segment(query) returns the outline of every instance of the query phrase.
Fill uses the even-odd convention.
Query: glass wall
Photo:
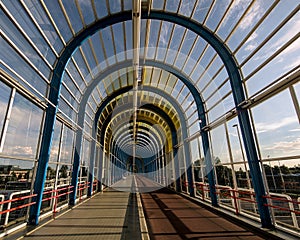
[[[12,89],[4,83],[0,81],[0,123],[1,137],[0,141],[1,145],[0,152],[0,191],[3,193],[8,190],[15,190],[30,189],[32,183],[34,172],[34,168],[37,161],[41,126],[43,119],[43,110],[20,94],[16,89]]]

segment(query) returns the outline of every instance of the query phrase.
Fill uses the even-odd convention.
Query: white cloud
[[[258,35],[255,31],[249,38],[247,41],[248,42],[250,42],[254,40],[258,37]]]
[[[277,142],[275,143],[270,146],[264,148],[264,150],[284,152],[284,151],[288,151],[289,153],[294,152],[299,152],[300,146],[300,138],[298,138],[294,141],[283,141]]]
[[[275,51],[279,49],[281,47],[287,42],[291,39],[297,34],[299,33],[300,25],[300,14],[297,18],[296,16],[295,18],[289,25],[291,26],[288,31],[266,50],[266,52],[269,52],[270,50]],[[300,41],[295,41],[295,42],[283,52],[283,54],[288,54],[297,50],[300,49]]]
[[[193,9],[195,4],[194,3],[194,2],[189,0],[187,1],[182,1],[180,9],[180,13],[186,16],[190,16],[191,13]]]
[[[284,70],[295,68],[295,67],[300,66],[300,56],[298,56],[298,58],[294,61],[284,67]]]
[[[32,156],[34,153],[32,147],[28,146],[30,147],[26,146],[16,146],[12,148],[12,152],[14,155],[23,156]]]
[[[168,34],[170,27],[170,25],[168,24],[162,24],[161,33],[160,31],[159,40],[162,44],[163,42],[163,45],[167,46],[168,40],[169,40],[168,38]]]
[[[274,123],[257,123],[256,126],[257,133],[261,133],[266,132],[273,131],[280,128],[290,124],[294,123],[298,121],[297,118],[293,117],[286,117]]]
[[[292,129],[288,131],[290,132],[300,132],[300,128],[295,128],[297,129]]]
[[[261,5],[260,1],[257,1],[254,6],[253,6],[249,12],[244,18],[242,22],[241,21],[240,26],[242,29],[246,29],[248,28],[255,23],[257,19],[258,19],[262,16],[264,11]],[[238,1],[236,2],[242,2],[239,4],[243,4],[242,1]]]
[[[256,42],[255,44],[249,44],[245,49],[245,50],[250,51],[254,50],[257,46]]]

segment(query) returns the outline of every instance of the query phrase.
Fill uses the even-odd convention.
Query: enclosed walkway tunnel
[[[72,0],[68,1],[36,0],[13,1],[2,0],[1,5],[0,84],[0,179],[1,223],[4,229],[20,222],[37,225],[42,218],[57,209],[75,205],[83,198],[90,197],[108,187],[120,187],[127,178],[136,175],[150,180],[162,188],[167,187],[207,203],[216,208],[259,222],[263,228],[276,229],[299,234],[300,178],[300,112],[299,103],[300,87],[299,83],[300,69],[300,24],[299,1],[226,0],[222,1],[120,0]],[[146,186],[141,191],[149,191]]]

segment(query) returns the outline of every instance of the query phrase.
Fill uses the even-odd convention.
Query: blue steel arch
[[[217,52],[223,61],[228,73],[235,103],[238,113],[238,118],[245,146],[246,153],[252,177],[261,220],[263,227],[273,227],[269,211],[265,204],[268,202],[263,197],[265,190],[252,131],[248,112],[240,106],[245,100],[245,96],[241,80],[241,77],[238,66],[231,52],[219,38],[206,28],[200,24],[186,17],[176,14],[153,10],[148,13],[142,13],[142,18],[147,19],[156,19],[163,20],[175,23],[189,29],[204,38]],[[38,224],[46,173],[50,154],[50,150],[57,110],[61,86],[64,70],[72,54],[81,43],[96,32],[104,28],[113,24],[129,20],[132,18],[132,11],[124,11],[104,18],[91,25],[82,31],[72,40],[69,43],[62,53],[55,66],[50,85],[49,100],[54,106],[49,103],[47,108],[39,158],[39,162],[34,185],[34,191],[37,195],[33,200],[37,202],[30,210],[29,223],[34,225]],[[213,204],[216,203],[213,198]]]
[[[207,125],[204,105],[200,94],[197,89],[187,75],[179,71],[171,65],[157,61],[151,60],[147,60],[139,65],[144,66],[151,66],[164,69],[174,75],[184,83],[190,91],[196,103],[197,107],[198,117],[201,121],[200,122],[201,129]],[[90,95],[99,82],[110,74],[120,69],[132,66],[132,61],[128,60],[116,64],[112,66],[105,71],[99,74],[94,81],[92,81],[86,90],[82,98],[79,109],[79,119],[78,123],[80,127],[83,127],[84,119],[85,106],[87,102]],[[201,135],[206,165],[206,169],[208,173],[209,188],[210,188],[212,204],[214,206],[218,205],[217,201],[217,197],[215,193],[215,179],[214,174],[210,149],[209,144],[209,139],[207,131],[202,131]],[[76,138],[76,150],[74,158],[73,174],[74,178],[72,176],[72,185],[75,189],[77,183],[76,176],[78,176],[79,166],[79,158],[81,146],[82,136],[82,132],[79,128]],[[192,189],[193,187],[193,182],[191,177],[189,183],[189,188]],[[187,139],[187,134],[183,137]],[[131,85],[129,88],[132,89]],[[192,170],[188,170],[189,172]]]
[[[148,127],[140,126],[141,129],[146,130],[146,132],[142,131],[140,132],[141,136],[139,136],[140,141],[144,142],[143,143],[143,147],[145,147],[150,152],[152,152],[152,158],[156,155],[155,153],[159,152],[159,146],[157,143],[161,142],[162,138],[163,140],[163,135],[162,133],[158,131],[158,132],[154,134],[154,133],[150,135],[148,132],[149,128]],[[156,123],[150,119],[147,119],[143,117],[144,118],[139,118],[138,122],[141,122],[146,124],[147,125],[151,126]],[[121,143],[125,142],[129,140],[127,140],[121,139],[123,140],[117,142],[116,139],[113,144],[114,145],[113,148],[117,148],[122,151],[120,147],[121,146],[120,142]],[[123,133],[129,129],[124,129],[118,134],[125,134]],[[147,164],[147,159],[148,161],[150,157],[141,159],[146,160],[146,164],[145,162],[144,165]],[[139,109],[147,109],[147,107],[144,108],[142,107]],[[103,124],[102,129],[105,129],[104,125]],[[152,144],[150,143],[155,142]]]
[[[162,140],[164,135],[159,130],[155,133],[159,135],[157,136],[150,136],[149,131],[148,133],[149,127],[150,127],[154,124],[156,124],[156,122],[148,120],[145,120],[146,117],[139,117],[138,122],[140,122],[144,123],[148,125],[148,127],[144,126],[140,126],[139,129],[146,130],[147,134],[143,131],[141,133],[140,140],[144,143],[144,147],[148,149],[148,151],[153,153],[157,152],[157,148],[159,148],[159,146],[155,144],[151,145],[151,140],[155,140],[156,143],[161,141]],[[106,122],[108,121],[108,125],[111,118],[111,114],[110,114],[103,125],[102,124],[100,132],[103,133],[106,131],[102,131],[108,127],[107,126]],[[122,139],[118,140],[114,140],[113,142],[119,146],[123,143],[127,142],[129,140],[127,139]],[[118,131],[118,135],[124,135],[125,132],[128,132],[128,128],[121,129],[123,130]],[[124,104],[127,105],[121,108],[124,109],[128,110],[132,108],[132,104]],[[117,123],[116,129],[119,129],[120,126],[124,124],[125,123],[121,121]],[[133,129],[132,127],[129,127],[129,132],[132,133]],[[142,107],[138,109],[146,109]],[[101,137],[105,137],[102,134],[101,135]]]
[[[158,123],[150,118],[144,117],[139,117],[139,122],[145,123],[146,125],[153,126],[151,125]],[[163,138],[163,134],[161,132],[157,131],[158,136],[146,136],[147,140],[155,139],[156,143],[160,142]],[[153,144],[153,146],[149,148],[149,143],[143,146],[149,149],[148,150],[153,152],[153,157],[159,148],[160,147],[156,145],[158,144]],[[151,104],[144,104],[138,109],[140,109],[146,110],[154,112],[151,110],[155,107]],[[115,139],[113,144],[116,150],[117,148],[119,153],[120,151],[121,152],[120,144]],[[111,118],[109,115],[108,117],[103,124],[101,129],[105,129],[109,119]],[[165,116],[167,117],[167,114],[166,116],[164,111],[163,114],[161,109],[157,108],[156,113],[157,111],[157,114],[161,113]],[[145,158],[146,162],[154,158],[148,157],[149,158]],[[140,128],[147,130],[149,129],[146,127],[140,126]],[[172,145],[172,142],[174,142],[174,140],[171,136],[171,143],[167,143]],[[174,126],[174,130],[171,133],[176,133],[175,128]],[[100,136],[104,139],[104,134]],[[100,132],[102,133],[105,131],[101,130]],[[103,142],[105,141],[101,140],[99,141]],[[126,159],[130,156],[128,156],[124,159]],[[132,107],[132,104],[129,106]],[[128,108],[124,107],[125,108],[128,110]],[[175,141],[178,138],[176,137]],[[123,123],[119,123],[120,125]],[[144,133],[142,132],[142,134],[146,134]],[[114,153],[117,155],[118,153]],[[123,155],[127,155],[125,153]],[[121,155],[123,154],[119,154],[120,155]]]
[[[138,121],[144,123],[148,125],[148,127],[144,126],[139,126],[139,129],[148,130],[148,131],[150,130],[149,127],[150,127],[154,124],[156,124],[157,123],[153,121],[151,124],[148,120],[147,123],[144,119],[147,117],[143,116],[139,116]],[[132,108],[132,103],[128,103],[123,105],[126,105],[121,107],[123,108],[121,109],[126,109],[127,111]],[[116,129],[118,129],[125,123],[121,121],[114,125],[115,130]],[[118,130],[118,134],[121,135],[128,131],[128,128],[126,128],[119,131]],[[163,134],[159,131],[157,131],[157,132],[160,137],[160,139],[163,139]],[[129,127],[129,132],[132,133],[133,131],[133,127]],[[144,106],[143,105],[146,105],[142,103],[142,105],[139,109],[146,109],[142,107]],[[114,140],[119,143],[123,142],[123,140],[118,141]],[[148,140],[152,137],[148,136]],[[104,125],[103,123],[102,127],[102,129]],[[151,149],[154,150],[155,152],[155,149]],[[149,142],[148,144],[150,144]]]
[[[187,138],[187,131],[185,118],[180,106],[178,104],[173,98],[161,90],[155,88],[150,86],[143,86],[143,90],[157,93],[162,96],[170,102],[179,113],[180,120],[182,124],[182,131],[183,139]],[[105,99],[98,108],[94,120],[94,126],[92,130],[92,137],[95,138],[96,134],[97,124],[101,113],[109,102],[118,96],[131,90],[131,87],[125,87],[119,89]],[[159,108],[154,106],[151,104],[143,105],[143,108],[156,112],[159,115],[167,122],[170,128],[172,135],[172,142],[174,146],[178,144],[177,137],[177,132],[175,126],[169,116],[164,111]],[[188,152],[189,154],[189,146],[184,140],[185,148],[184,146],[185,152],[185,159],[189,159]],[[104,144],[104,131],[101,131],[100,144],[102,147]],[[174,147],[173,152],[174,159],[176,158],[178,149]],[[180,188],[179,178],[176,182],[176,189],[179,190]],[[175,168],[175,175],[179,177],[179,168]],[[91,160],[93,161],[95,154],[92,150],[91,155]],[[105,129],[108,123],[108,121],[101,126]],[[190,192],[194,192],[192,190],[193,186],[190,186]],[[98,176],[98,179],[102,179],[102,176]],[[91,166],[95,163],[91,162]],[[93,141],[92,146],[95,144]],[[99,167],[100,169],[100,164]],[[99,185],[100,187],[100,182]]]

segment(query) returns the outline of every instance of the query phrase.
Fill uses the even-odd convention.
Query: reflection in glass
[[[0,134],[2,133],[2,129],[4,125],[5,117],[7,109],[10,96],[11,89],[7,86],[4,83],[0,82]]]
[[[8,127],[5,141],[4,146],[3,153],[12,156],[18,156],[32,159],[36,157],[37,146],[39,138],[40,129],[40,125],[42,120],[43,111],[22,96],[20,94],[16,93],[12,109],[11,117],[9,123]]]
[[[72,130],[66,126],[64,126],[62,139],[61,152],[60,162],[63,163],[67,163],[71,164],[73,161],[73,146],[74,134],[73,130]]]
[[[34,161],[27,161],[17,160],[5,158],[0,158],[0,191],[9,190],[21,190],[30,189],[33,175]]]
[[[50,153],[50,157],[49,161],[52,162],[57,162],[59,161],[58,157],[60,144],[61,131],[62,123],[58,121],[56,121],[54,131],[52,140],[52,144]]]

